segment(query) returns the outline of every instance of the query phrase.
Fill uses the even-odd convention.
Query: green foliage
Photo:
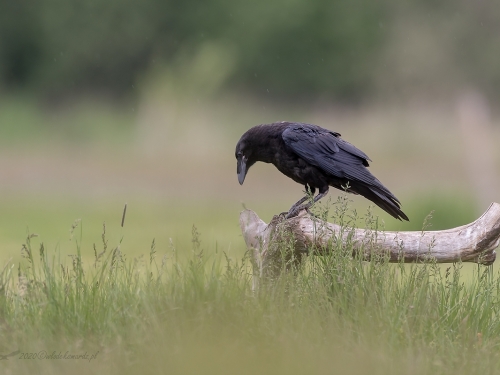
[[[224,62],[212,74],[225,77],[225,85],[272,97],[308,97],[325,95],[339,99],[357,99],[367,95],[374,86],[398,87],[398,80],[417,86],[428,77],[449,83],[473,84],[494,94],[500,78],[498,71],[499,58],[495,47],[498,43],[498,5],[493,2],[476,5],[467,1],[409,2],[354,0],[329,1],[325,0],[264,1],[220,0],[174,2],[157,0],[89,0],[24,0],[0,2],[0,84],[8,88],[27,87],[55,94],[93,90],[122,94],[132,93],[143,73],[156,67],[197,58],[206,47],[216,45]],[[413,38],[413,25],[418,25],[417,38]],[[404,42],[397,38],[403,34]],[[436,56],[420,56],[426,53]]]
[[[474,5],[467,1],[409,2],[354,0],[273,1],[211,0],[202,2],[190,0],[179,2],[156,0],[100,0],[47,0],[43,1],[23,0],[0,2],[0,84],[10,89],[19,87],[36,88],[44,93],[61,94],[96,90],[116,94],[132,94],[144,73],[164,65],[171,66],[196,60],[208,46],[217,46],[222,62],[210,75],[223,76],[226,87],[239,88],[269,97],[296,97],[327,96],[339,99],[358,99],[368,95],[376,85],[397,89],[399,80],[416,86],[437,78],[448,83],[473,84],[494,94],[500,78],[498,73],[499,55],[495,52],[499,37],[497,17],[499,7],[494,3]],[[417,38],[413,38],[412,27],[418,25]],[[398,35],[409,35],[399,42]],[[437,56],[420,56],[427,53]],[[434,40],[426,40],[429,34]]]
[[[358,94],[369,82],[369,68],[374,58],[374,52],[382,35],[379,23],[383,17],[383,6],[366,0],[330,2],[324,0],[304,1],[252,2],[217,0],[203,2],[187,1],[179,3],[155,0],[117,2],[112,0],[98,1],[34,1],[26,0],[20,3],[3,2],[0,8],[2,20],[0,30],[0,81],[13,85],[37,85],[53,92],[64,92],[91,88],[121,93],[131,91],[140,73],[162,62],[173,63],[181,55],[194,56],[206,45],[216,43],[224,46],[224,54],[236,62],[231,71],[225,72],[233,86],[245,85],[260,93],[272,92],[282,94],[304,96],[308,92],[331,93],[341,96]]]
[[[34,74],[37,64],[40,60],[42,51],[42,37],[38,13],[39,9],[37,1],[26,0],[17,2],[3,1],[0,4],[0,83],[4,83],[8,85],[15,85],[24,84],[34,79]]]

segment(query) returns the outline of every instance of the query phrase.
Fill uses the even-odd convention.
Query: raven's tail
[[[399,220],[405,219],[403,220],[409,221],[409,219],[400,208],[400,203],[398,199],[386,188],[377,180],[380,183],[376,185],[368,185],[361,183],[352,184],[355,186],[349,187],[348,191],[361,195],[368,199],[374,203],[395,218]]]

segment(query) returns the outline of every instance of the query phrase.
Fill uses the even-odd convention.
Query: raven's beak
[[[239,158],[237,161],[237,168],[238,180],[240,184],[241,185],[242,185],[244,181],[246,176],[247,170],[246,162],[247,160],[245,156],[242,156],[240,160]]]

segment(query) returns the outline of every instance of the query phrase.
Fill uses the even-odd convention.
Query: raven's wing
[[[319,168],[328,174],[340,179],[347,179],[351,185],[348,191],[362,195],[376,204],[396,218],[408,220],[407,216],[400,210],[398,199],[374,176],[367,170],[369,158],[366,154],[348,142],[340,138],[340,134],[314,125],[296,123],[289,126],[282,132],[282,137],[286,145],[299,156],[309,163]]]
[[[340,134],[313,125],[305,124],[294,124],[286,128],[282,134],[282,137],[286,145],[294,152],[309,163],[338,178],[344,178],[362,181],[368,184],[373,183],[377,179],[364,167],[368,166],[369,157],[363,152],[351,144],[340,138]]]

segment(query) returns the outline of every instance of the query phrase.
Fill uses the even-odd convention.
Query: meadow
[[[432,262],[417,265],[391,264],[381,257],[368,263],[353,257],[350,247],[337,246],[329,256],[309,258],[306,265],[291,272],[283,272],[280,278],[253,291],[251,287],[251,271],[248,256],[233,260],[223,250],[207,254],[196,228],[192,229],[189,256],[180,258],[173,243],[169,252],[160,256],[152,242],[149,252],[130,260],[121,252],[121,243],[113,243],[104,229],[94,248],[92,263],[83,261],[81,228],[76,223],[73,228],[75,254],[65,261],[52,254],[29,233],[22,248],[23,261],[20,266],[8,265],[1,272],[2,350],[7,359],[2,365],[5,373],[157,373],[250,374],[258,372],[284,374],[376,373],[417,374],[498,373],[500,358],[498,352],[500,332],[499,309],[500,274],[495,274],[492,267],[475,266],[472,276],[465,277],[461,262],[444,268]]]
[[[42,106],[28,98],[7,98],[0,107],[1,139],[0,164],[2,173],[0,231],[2,271],[1,278],[0,355],[22,351],[0,363],[5,374],[52,373],[235,373],[375,373],[388,374],[453,373],[499,373],[500,324],[498,319],[500,278],[494,268],[458,264],[441,267],[431,263],[411,266],[355,260],[339,248],[329,257],[312,257],[304,268],[285,275],[273,285],[254,294],[251,289],[251,269],[237,221],[243,204],[257,212],[265,221],[285,210],[301,195],[301,188],[266,165],[253,166],[243,187],[237,184],[233,147],[242,131],[255,124],[286,119],[316,123],[336,130],[372,157],[372,170],[400,199],[411,223],[399,223],[377,210],[386,230],[420,230],[425,217],[433,210],[433,230],[472,222],[482,211],[463,165],[463,142],[454,123],[453,112],[432,107],[399,109],[376,106],[355,109],[273,106],[236,98],[174,100],[166,93],[159,92],[130,107],[89,100],[62,108]],[[354,197],[349,209],[365,213],[368,201]],[[128,206],[123,228],[121,224],[124,203]],[[66,355],[89,355],[85,358],[63,359]]]

